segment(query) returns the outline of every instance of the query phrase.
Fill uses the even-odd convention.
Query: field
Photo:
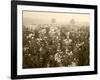
[[[52,21],[52,24],[37,24],[31,25],[31,27],[24,25],[23,26],[23,67],[24,69],[29,68],[39,68],[56,67],[62,67],[79,66],[84,66],[89,65],[90,61],[89,63],[90,57],[89,59],[90,51],[90,46],[89,41],[90,43],[89,36],[90,38],[89,29],[89,25],[83,24],[79,25],[78,23],[73,20],[70,21],[70,23],[64,24],[56,24],[56,20],[54,18]]]

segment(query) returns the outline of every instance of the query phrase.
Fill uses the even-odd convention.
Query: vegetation
[[[37,68],[54,67],[58,67],[67,66],[65,67],[72,66],[84,66],[89,65],[89,33],[89,26],[80,26],[72,24],[73,25],[63,25],[59,26],[55,25],[50,26],[48,25],[44,27],[45,26],[37,26],[37,27],[33,29],[27,28],[27,27],[23,25],[23,68]]]

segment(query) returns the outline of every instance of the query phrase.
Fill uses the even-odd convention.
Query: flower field
[[[90,37],[89,30],[89,26],[87,25],[81,25],[75,24],[77,25],[72,24],[68,25],[60,25],[54,24],[48,25],[50,24],[47,24],[43,25],[35,25],[37,27],[33,28],[26,27],[27,26],[23,25],[23,68],[39,68],[56,67],[62,67],[79,66],[84,66],[89,65],[89,57],[90,53],[89,38]],[[33,26],[31,27],[34,27],[34,24]]]

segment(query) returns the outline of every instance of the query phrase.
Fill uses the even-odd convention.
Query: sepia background
[[[68,12],[70,13],[63,12],[61,13],[57,12],[59,13],[51,12],[44,12],[38,11],[40,12],[30,11],[23,11],[23,23],[24,25],[39,24],[48,24],[52,23],[51,20],[53,18],[55,18],[57,20],[56,23],[56,24],[60,24],[58,23],[63,24],[68,24],[72,18],[73,19],[77,22],[80,23],[89,23],[89,18],[90,20],[89,15],[90,14],[76,13],[72,13]]]
[[[90,56],[89,55],[90,50],[89,41],[90,33],[89,29],[90,25],[90,16],[89,14],[77,13],[67,13],[47,12],[43,12],[27,11],[23,11],[22,17],[23,19],[23,68],[38,68],[55,67],[62,67],[79,66],[85,66],[89,65]]]

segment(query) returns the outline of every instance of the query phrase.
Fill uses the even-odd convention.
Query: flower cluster
[[[74,27],[73,25],[73,29],[68,26],[58,26],[54,25],[50,26],[46,25],[45,27],[43,26],[38,26],[34,29],[32,29],[32,30],[24,26],[23,31],[23,68],[36,68],[49,67],[53,67],[70,66],[78,66],[89,65],[89,26],[85,26],[81,27],[80,26],[76,26],[77,30],[75,29],[75,25]]]

